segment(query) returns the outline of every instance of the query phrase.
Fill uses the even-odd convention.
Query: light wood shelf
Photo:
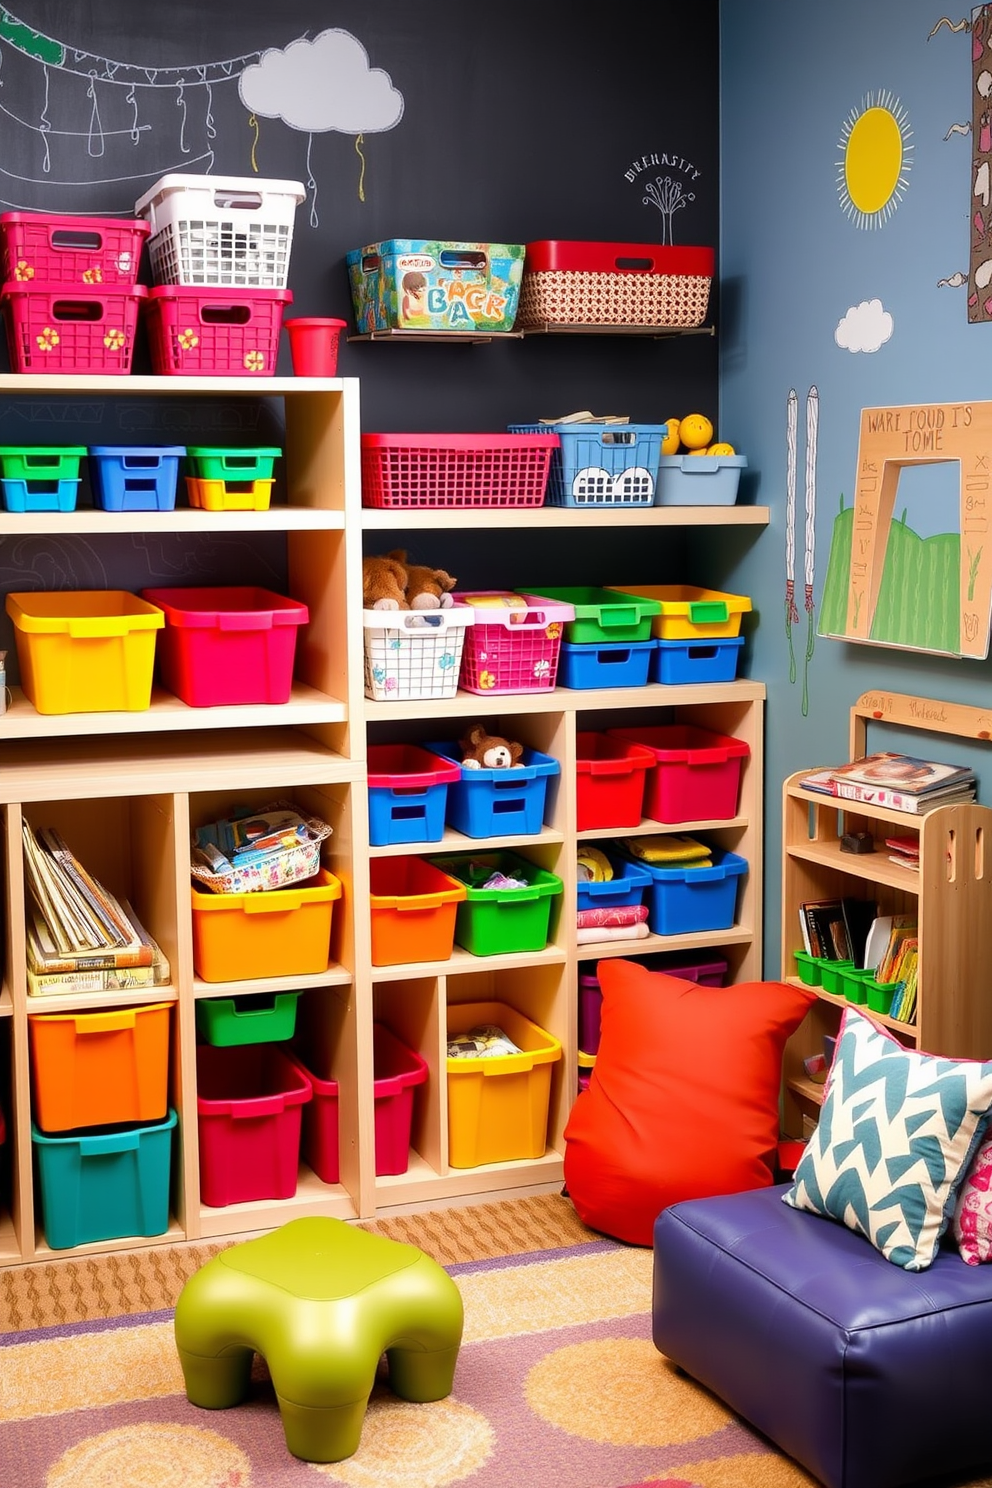
[[[914,914],[918,921],[919,967],[916,1016],[912,1025],[859,1009],[907,1045],[954,1058],[986,1058],[992,1043],[992,1001],[981,995],[992,956],[992,809],[974,802],[938,806],[918,815],[836,798],[802,788],[809,768],[786,779],[783,794],[782,975],[794,983],[794,952],[803,949],[798,910],[802,901],[847,896],[874,901],[880,914]],[[986,711],[909,695],[864,693],[851,710],[850,759],[867,753],[867,728],[872,722],[988,741],[990,720]],[[799,1137],[811,1097],[803,1059],[823,1052],[823,1036],[836,1036],[846,1000],[816,987],[816,1000],[798,1031],[788,1041],[784,1061],[784,1119],[786,1134]],[[849,831],[869,831],[876,841],[895,833],[919,836],[920,866],[916,873],[889,862],[884,850],[857,855],[842,851],[839,839]],[[921,745],[914,753],[940,758],[940,749]]]

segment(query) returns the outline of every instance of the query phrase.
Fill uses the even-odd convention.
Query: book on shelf
[[[885,846],[890,849],[888,860],[913,870],[918,870],[920,862],[919,836],[894,836],[884,838]]]
[[[923,814],[939,806],[972,801],[977,796],[974,783],[956,783],[923,793],[911,793],[885,786],[873,786],[836,777],[830,769],[813,772],[798,782],[805,789],[841,800],[918,815]]]
[[[135,941],[126,947],[101,948],[71,953],[62,953],[55,943],[47,923],[39,913],[32,913],[26,926],[27,958],[28,971],[36,975],[65,975],[77,972],[98,972],[151,967],[158,957],[164,964],[168,981],[168,963],[157,944],[143,926],[127,900],[120,907],[134,929]]]
[[[28,889],[39,919],[46,927],[53,951],[67,957],[87,952],[135,948],[141,944],[140,937],[115,897],[86,870],[56,831],[44,827],[37,835],[24,818],[22,834],[25,867]]]
[[[974,785],[975,773],[970,767],[939,762],[890,751],[881,751],[831,767],[825,771],[815,771],[814,775],[826,774],[834,780],[874,787],[884,787],[910,795],[922,795],[954,785],[959,786]]]
[[[161,955],[149,964],[130,967],[107,967],[95,969],[79,969],[63,972],[35,972],[29,964],[27,971],[27,996],[46,996],[123,990],[162,985],[169,981],[170,973],[168,961]]]
[[[851,896],[844,896],[841,900],[841,909],[845,925],[850,955],[857,969],[863,969],[865,965],[865,955],[868,936],[871,926],[877,915],[877,905],[874,901],[861,899]]]
[[[897,980],[895,972],[904,943],[917,937],[917,920],[915,915],[905,914],[882,917],[874,923],[879,929],[876,937],[875,926],[869,936],[869,947],[881,946],[882,948],[874,967],[876,980],[881,983],[890,983]],[[874,962],[874,954],[869,959]]]
[[[808,954],[820,959],[843,960],[852,959],[842,901],[839,897],[815,901],[803,901],[799,907],[800,925],[805,948]]]

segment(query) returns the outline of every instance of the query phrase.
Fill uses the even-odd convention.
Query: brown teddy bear
[[[450,592],[456,588],[457,580],[443,570],[408,563],[406,550],[394,550],[386,556],[405,567],[407,575],[405,589],[406,607],[413,610],[422,610],[453,607],[454,601]]]
[[[383,556],[367,556],[363,558],[363,608],[381,610],[406,610],[410,608],[406,595],[407,570],[405,564],[393,554]]]
[[[468,733],[459,741],[462,752],[462,767],[472,769],[498,769],[522,766],[523,745],[518,742],[489,734],[480,723],[470,727]]]

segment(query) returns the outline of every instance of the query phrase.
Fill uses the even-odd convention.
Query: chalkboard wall
[[[604,8],[594,18],[563,0],[487,6],[415,5],[388,0],[284,0],[276,6],[257,0],[176,0],[156,7],[125,0],[14,0],[14,13],[0,9],[0,209],[130,216],[136,198],[171,171],[300,180],[308,193],[296,216],[290,275],[294,313],[352,317],[344,254],[355,248],[394,236],[513,242],[550,238],[716,245],[719,209],[717,0]],[[536,336],[476,346],[345,342],[338,372],[361,379],[362,428],[374,431],[484,431],[586,408],[651,423],[696,409],[717,417],[717,348],[715,336],[671,338]],[[0,588],[93,582],[134,587],[158,577],[195,579],[206,559],[178,537],[168,545],[106,538],[82,545],[36,541],[0,544]],[[433,545],[427,561],[458,563],[462,580],[522,583],[547,573],[554,551],[546,534],[520,554],[518,545],[486,542],[486,558],[453,536]],[[150,438],[194,438],[217,440],[217,405],[169,400],[169,413],[145,413]],[[50,442],[58,404],[0,400],[0,440]],[[225,560],[213,551],[211,575],[273,582],[273,553],[239,539]],[[124,398],[95,406],[73,438],[120,439],[135,408]],[[242,98],[247,69],[281,61],[284,68],[268,115]],[[320,69],[330,31],[363,61],[361,76]],[[233,420],[244,438],[265,422],[242,403]],[[279,372],[290,374],[288,345],[282,346]],[[602,570],[609,534],[594,559]],[[715,290],[708,320],[720,319]],[[148,369],[140,347],[134,370]]]

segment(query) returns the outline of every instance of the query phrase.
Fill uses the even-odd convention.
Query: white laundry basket
[[[135,215],[150,222],[149,252],[153,280],[159,285],[286,288],[296,208],[306,195],[302,182],[255,178],[242,178],[175,173],[162,177],[135,204]]]

